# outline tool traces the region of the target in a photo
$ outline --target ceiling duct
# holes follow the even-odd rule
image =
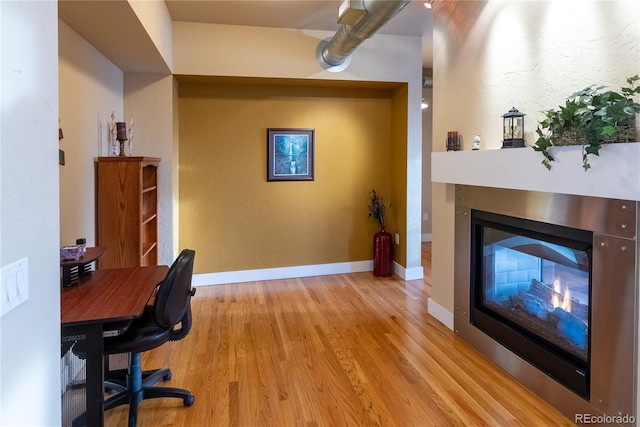
[[[351,53],[364,41],[375,33],[407,5],[412,0],[362,0],[360,3],[366,11],[358,22],[353,25],[343,25],[332,38],[321,41],[316,50],[318,61],[322,67],[330,71],[342,71],[349,65]]]

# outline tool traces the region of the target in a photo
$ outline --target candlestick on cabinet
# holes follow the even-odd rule
[[[115,117],[115,113],[113,110],[110,117],[111,118],[108,129],[109,131],[109,140],[108,138],[109,145],[108,156],[117,156],[118,154],[119,145],[117,142],[117,134]]]
[[[122,156],[126,156],[125,149],[125,142],[127,141],[126,122],[117,122],[116,125],[117,131],[117,135],[116,139],[118,140],[119,144],[119,155]]]
[[[133,118],[131,118],[129,129],[128,151],[127,155],[130,156],[134,155],[133,154]]]
[[[127,139],[126,132],[126,123],[124,122],[118,122],[116,123],[117,133],[117,139],[119,140],[123,139]]]

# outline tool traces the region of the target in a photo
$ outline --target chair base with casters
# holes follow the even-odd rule
[[[193,406],[195,398],[188,390],[169,387],[153,387],[159,380],[168,381],[172,378],[171,370],[166,368],[146,371],[141,371],[141,353],[132,353],[128,355],[129,361],[129,369],[109,370],[109,378],[105,380],[104,385],[106,393],[118,393],[105,400],[103,409],[105,411],[122,405],[129,404],[129,426],[135,426],[137,422],[138,406],[142,400],[156,398],[181,398],[185,407]],[[86,420],[83,413],[72,422],[72,427],[86,427]]]
[[[105,388],[119,393],[108,398],[104,403],[104,411],[125,404],[130,404],[130,411],[129,418],[137,418],[137,406],[143,399],[160,398],[181,398],[185,407],[191,406],[195,403],[195,398],[188,390],[170,387],[158,387],[154,386],[159,380],[166,381],[171,379],[172,375],[170,369],[165,368],[147,371],[142,372],[141,365],[141,353],[130,353],[129,357],[128,370],[109,371],[110,378],[105,381]]]

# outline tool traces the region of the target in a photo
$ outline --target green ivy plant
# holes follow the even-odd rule
[[[633,125],[636,114],[640,113],[640,104],[634,101],[633,97],[640,94],[640,86],[636,86],[640,78],[639,74],[626,79],[628,86],[621,88],[619,92],[607,90],[605,86],[590,86],[569,96],[564,106],[560,105],[557,109],[544,111],[545,118],[539,122],[536,132],[538,138],[533,149],[542,153],[544,157],[542,163],[547,169],[551,169],[551,161],[555,161],[550,151],[557,139],[570,132],[575,132],[582,141],[582,153],[583,167],[585,171],[591,168],[587,155],[599,155],[599,151],[606,138],[612,138],[616,136],[622,127]]]

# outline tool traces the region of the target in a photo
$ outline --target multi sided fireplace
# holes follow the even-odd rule
[[[590,371],[589,359],[590,281],[593,233],[586,231],[496,214],[474,209],[471,213],[471,244],[470,317],[471,323],[538,368],[580,395],[588,398]]]
[[[635,386],[637,359],[637,281],[636,262],[638,217],[636,202],[557,194],[467,186],[456,186],[455,295],[455,331],[571,419],[577,414],[634,415],[636,411]]]

